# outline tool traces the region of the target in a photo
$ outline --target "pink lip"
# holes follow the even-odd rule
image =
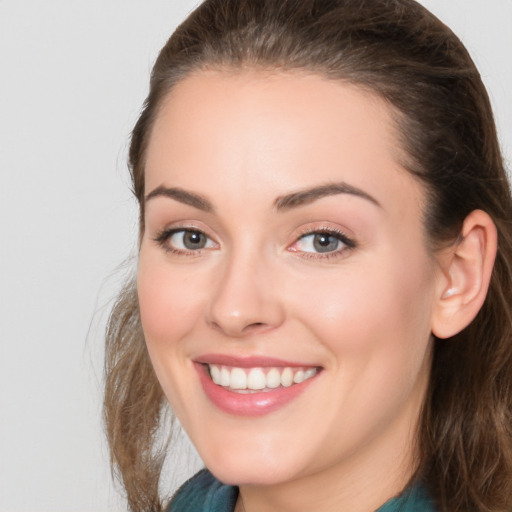
[[[280,359],[269,357],[255,356],[241,357],[219,354],[206,354],[195,359],[195,363],[212,364],[244,368],[259,367],[304,367],[319,366],[317,365],[307,364],[296,362],[287,361]]]
[[[197,361],[193,364],[198,372],[201,384],[206,395],[213,404],[224,412],[234,415],[251,417],[264,415],[277,410],[299,397],[319,375],[306,380],[299,384],[295,384],[289,387],[280,387],[267,392],[245,393],[233,392],[213,383],[208,373],[207,365]],[[268,363],[269,359],[253,358],[244,359],[241,361],[236,358],[227,358],[222,357],[222,362],[209,360],[210,364],[223,364],[229,366],[245,367],[288,366],[306,366],[304,365],[277,364],[275,359],[272,364]],[[241,366],[240,361],[247,364]],[[236,365],[232,362],[236,359]],[[251,365],[247,361],[251,359]],[[264,360],[267,364],[262,364]]]

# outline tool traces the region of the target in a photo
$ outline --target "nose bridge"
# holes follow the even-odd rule
[[[219,269],[219,274],[216,278],[216,285],[212,293],[207,315],[207,322],[227,335],[233,337],[240,337],[256,331],[277,327],[284,320],[284,309],[279,300],[275,284],[275,271],[272,264],[261,251],[256,251],[249,243],[235,248],[227,255]]]

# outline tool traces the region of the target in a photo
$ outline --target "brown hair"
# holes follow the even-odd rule
[[[159,107],[173,85],[194,71],[209,68],[239,69],[253,67],[283,70],[303,69],[370,89],[394,106],[400,139],[407,156],[404,166],[423,182],[430,198],[424,222],[433,248],[458,237],[463,220],[473,209],[482,209],[491,216],[498,229],[498,253],[486,302],[472,324],[450,340],[435,340],[430,386],[418,432],[419,459],[417,477],[422,479],[443,512],[512,511],[512,223],[512,203],[488,96],[474,64],[460,40],[440,21],[413,0],[206,0],[179,26],[160,53],[152,71],[149,96],[131,137],[130,167],[135,197],[139,200],[142,233],[144,217],[144,168],[146,148]],[[165,401],[150,363],[141,329],[135,284],[131,281],[121,293],[111,315],[107,332],[106,359],[105,418],[113,465],[118,469],[126,490],[131,511],[159,511],[162,507],[158,486],[165,449],[155,449]]]

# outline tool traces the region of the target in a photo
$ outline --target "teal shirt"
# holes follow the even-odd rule
[[[176,493],[168,507],[166,512],[233,512],[238,496],[238,487],[224,485],[213,476],[206,468],[198,473],[184,484]],[[423,487],[419,486],[414,486],[409,488],[400,495],[388,501],[375,512],[436,512],[434,504]]]

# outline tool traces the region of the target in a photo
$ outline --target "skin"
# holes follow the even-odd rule
[[[415,471],[415,430],[428,383],[432,346],[431,331],[439,290],[448,286],[446,273],[440,272],[436,258],[428,251],[423,223],[424,187],[400,166],[401,154],[389,106],[379,98],[356,87],[302,73],[204,71],[183,79],[169,94],[155,122],[146,156],[146,194],[161,186],[179,188],[205,197],[215,209],[210,212],[161,195],[147,199],[138,273],[138,289],[143,329],[156,374],[170,403],[206,465],[222,481],[240,486],[246,511],[374,510],[402,489]],[[206,353],[267,356],[323,367],[304,393],[282,408],[260,417],[233,416],[220,410],[205,396],[192,360]],[[275,199],[294,192],[335,182],[357,187],[373,200],[346,192],[325,196],[297,207],[276,210]],[[180,235],[156,242],[162,231],[171,227],[203,231],[210,241],[203,250],[172,252]],[[306,243],[304,231],[339,230],[355,243],[353,248],[340,243],[327,257]]]

